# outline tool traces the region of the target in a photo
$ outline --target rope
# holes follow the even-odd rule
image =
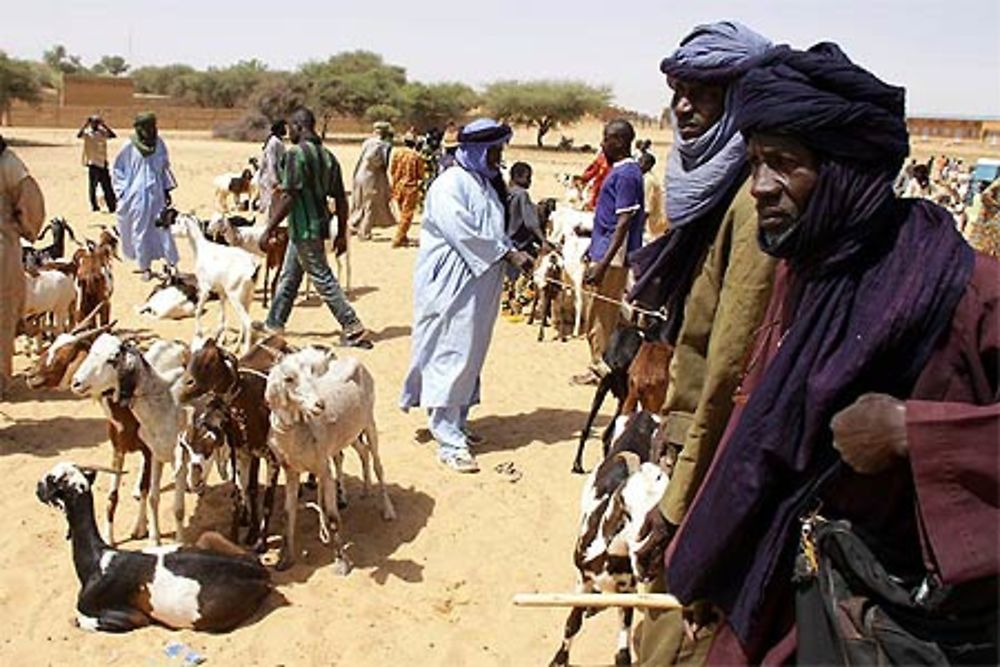
[[[238,369],[238,373],[245,373],[253,375],[266,381],[268,379],[268,375],[262,372],[255,369],[242,367]]]
[[[326,524],[326,515],[320,506],[314,502],[307,502],[304,506],[308,509],[312,509],[317,512],[319,520],[319,539],[324,545],[328,545],[330,542],[330,535],[329,530]]]
[[[638,314],[659,319],[666,321],[668,318],[666,314],[660,311],[652,311],[634,305],[622,300],[614,299],[607,297],[592,291],[584,290],[584,294],[594,299],[617,305]],[[578,286],[550,277],[545,277],[546,283],[553,283],[564,288],[575,290]]]

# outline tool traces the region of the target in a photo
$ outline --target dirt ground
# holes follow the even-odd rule
[[[568,384],[569,376],[582,370],[588,355],[583,340],[536,342],[536,328],[499,320],[485,369],[482,406],[473,413],[473,425],[488,441],[476,451],[483,469],[479,475],[459,476],[436,463],[433,445],[417,437],[426,420],[417,411],[405,415],[395,406],[409,357],[414,249],[391,250],[389,230],[378,230],[372,243],[352,242],[353,302],[377,342],[374,350],[357,352],[376,379],[378,425],[389,488],[400,518],[394,524],[381,521],[376,497],[360,498],[356,459],[348,456],[350,506],[345,512],[345,534],[355,568],[347,578],[334,575],[327,550],[317,539],[313,512],[300,512],[298,530],[305,553],[291,571],[273,574],[280,593],[254,622],[224,636],[151,628],[120,636],[84,633],[73,626],[76,581],[63,517],[34,498],[34,485],[58,461],[108,465],[110,457],[105,421],[97,405],[62,392],[32,393],[19,385],[11,401],[0,405],[0,531],[0,613],[7,627],[0,642],[0,662],[7,664],[180,665],[163,654],[165,645],[178,640],[205,656],[210,664],[273,665],[343,664],[358,665],[522,665],[546,663],[557,648],[565,616],[562,610],[515,609],[510,601],[515,592],[571,590],[574,579],[572,556],[582,478],[569,473],[575,443],[593,392]],[[15,148],[40,183],[46,197],[48,216],[64,215],[81,235],[95,237],[99,224],[112,224],[114,216],[90,213],[79,146],[70,131],[4,129],[3,135],[30,143]],[[206,215],[211,211],[213,175],[240,167],[259,146],[210,140],[204,133],[165,134],[180,187],[174,195],[177,207]],[[144,339],[159,337],[190,340],[194,321],[152,322],[134,314],[150,289],[126,263],[117,265],[113,313],[121,332]],[[535,166],[534,198],[560,195],[555,173],[581,171],[590,155],[529,150],[534,135],[521,131],[506,161],[526,160]],[[572,653],[575,665],[609,664],[615,649],[615,614],[608,612],[589,620]],[[338,343],[337,325],[322,303],[298,303],[287,328],[293,343]],[[217,481],[203,497],[188,496],[189,540],[205,529],[224,530],[228,523],[227,486]],[[120,537],[129,527],[137,506],[126,491],[116,520]],[[357,144],[331,144],[349,175],[357,157]],[[577,144],[599,142],[599,126],[576,128]],[[524,475],[515,484],[493,468],[510,461]],[[639,131],[654,139],[656,156],[663,156],[666,131]],[[166,530],[174,530],[168,493],[160,515]],[[107,478],[97,484],[97,513],[104,511]],[[125,486],[130,490],[140,461],[128,460]],[[916,147],[919,156],[941,151],[941,146],[923,143]],[[588,466],[596,461],[599,444],[593,440],[586,459]],[[182,246],[182,268],[191,269],[191,254]],[[975,158],[978,148],[963,147],[955,153]],[[210,303],[207,321],[214,325],[218,306]],[[264,313],[257,299],[251,316],[262,320]],[[283,529],[283,512],[278,512],[273,532]],[[17,356],[16,369],[26,368],[27,357]],[[113,154],[124,140],[112,141]]]

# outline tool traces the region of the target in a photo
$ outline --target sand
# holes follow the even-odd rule
[[[354,305],[376,339],[375,350],[354,352],[374,374],[377,390],[377,419],[389,490],[400,518],[394,523],[382,522],[376,496],[361,498],[356,457],[347,456],[349,507],[344,513],[349,555],[356,568],[346,577],[335,576],[328,552],[317,539],[315,514],[301,510],[297,528],[304,554],[291,571],[273,574],[279,591],[264,614],[245,627],[221,636],[151,627],[122,636],[85,633],[72,625],[78,588],[63,516],[35,500],[35,484],[57,461],[109,465],[111,452],[102,413],[94,402],[58,392],[30,392],[21,385],[10,402],[0,404],[0,531],[0,613],[6,624],[0,644],[1,664],[175,665],[162,652],[168,642],[181,641],[206,656],[209,664],[520,665],[547,663],[558,646],[565,616],[562,610],[515,609],[510,602],[515,592],[571,590],[575,579],[572,559],[582,478],[569,472],[576,441],[593,392],[568,384],[569,376],[582,370],[588,357],[584,341],[536,343],[536,328],[499,320],[484,373],[483,405],[473,413],[473,426],[489,440],[477,453],[483,472],[461,477],[436,462],[433,444],[416,440],[425,420],[419,412],[403,413],[395,406],[408,361],[411,318],[411,278],[416,249],[391,250],[389,230],[377,230],[373,243],[353,242]],[[46,194],[48,216],[64,215],[80,234],[96,237],[96,225],[113,223],[113,216],[89,213],[85,173],[72,132],[4,129],[4,135],[47,145],[16,147]],[[212,176],[239,167],[258,146],[209,140],[204,134],[165,134],[180,187],[174,198],[180,209],[210,214]],[[190,340],[194,320],[164,323],[139,318],[132,310],[151,289],[125,264],[116,264],[113,315],[122,331],[147,339],[153,336]],[[536,166],[535,197],[559,194],[554,172],[582,170],[589,156],[514,148],[507,160],[526,159]],[[189,540],[205,529],[225,530],[228,523],[228,486],[215,479],[204,497],[188,496]],[[589,620],[572,656],[579,664],[608,664],[614,653],[616,615],[612,610]],[[293,343],[338,343],[337,324],[319,302],[296,305],[288,329]],[[140,458],[129,458],[116,525],[119,538],[128,532],[137,504],[129,495]],[[333,145],[349,175],[357,156],[357,145]],[[172,536],[171,493],[165,491],[160,520]],[[493,467],[510,461],[524,476],[514,484]],[[97,516],[106,505],[107,476],[96,483]],[[285,513],[279,509],[272,531],[283,530]],[[218,305],[211,304],[205,320],[214,327]],[[182,268],[191,268],[190,250],[182,246]],[[596,461],[600,444],[593,440],[587,465]],[[258,298],[251,314],[257,320],[264,315]],[[21,370],[29,361],[21,354],[14,361]],[[146,541],[123,544],[126,549],[142,548]],[[281,540],[272,539],[272,557]]]

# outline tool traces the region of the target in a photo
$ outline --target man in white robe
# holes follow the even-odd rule
[[[158,136],[155,114],[142,113],[136,116],[134,134],[115,159],[112,177],[118,204],[116,211],[123,252],[128,259],[136,261],[145,281],[151,279],[151,262],[160,259],[174,267],[178,261],[177,249],[169,230],[156,227],[154,223],[162,211],[171,204],[170,191],[177,186],[171,170],[166,146]]]
[[[397,222],[390,206],[391,190],[388,178],[388,171],[392,146],[392,126],[385,122],[376,122],[374,126],[375,135],[365,140],[362,145],[360,155],[354,171],[352,185],[351,209],[348,223],[352,231],[358,235],[360,239],[370,239],[372,227],[395,227]]]
[[[271,205],[280,182],[281,166],[286,150],[283,139],[287,131],[287,122],[282,119],[272,123],[269,136],[263,145],[261,165],[259,175],[260,207],[264,220],[268,219]]]
[[[470,407],[480,401],[480,375],[499,310],[505,260],[524,270],[530,270],[531,256],[513,248],[506,234],[503,186],[498,170],[503,147],[511,138],[511,128],[486,118],[466,125],[459,137],[460,145],[456,155],[456,167],[443,172],[431,186],[427,194],[414,279],[414,318],[410,367],[405,380],[400,403],[403,410],[419,406],[429,411],[431,433],[438,442],[438,460],[459,472],[477,472],[479,467],[470,451],[466,421]]]

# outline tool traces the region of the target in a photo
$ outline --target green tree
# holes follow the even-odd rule
[[[298,72],[309,89],[309,104],[322,121],[321,133],[325,135],[329,120],[335,115],[345,115],[363,119],[370,108],[378,106],[389,106],[400,109],[400,92],[406,81],[405,68],[386,64],[380,55],[366,51],[360,50],[337,54],[324,61],[314,61],[305,63]]]
[[[537,127],[536,141],[539,148],[546,133],[562,124],[576,121],[588,114],[598,114],[611,100],[611,91],[607,86],[595,87],[582,82],[566,81],[540,80],[536,81],[501,81],[490,84],[483,93],[483,104],[495,116],[509,122],[522,123]]]
[[[392,123],[397,123],[403,116],[403,112],[396,107],[388,104],[376,104],[365,110],[364,118],[371,122],[384,121]]]
[[[31,63],[16,59],[9,58],[4,52],[0,51],[0,114],[7,115],[14,100],[20,100],[32,104],[37,104],[41,98],[41,85]]]
[[[434,127],[441,127],[449,121],[458,119],[479,103],[479,97],[473,89],[465,84],[452,82],[428,84],[413,82],[406,84],[401,90],[403,116],[407,123],[421,130],[425,130]]]
[[[43,61],[54,70],[63,74],[78,74],[87,72],[87,68],[82,63],[80,56],[69,54],[65,46],[61,44],[57,44],[43,53]]]
[[[127,72],[130,67],[123,57],[118,55],[105,55],[96,63],[90,69],[97,74],[108,74],[112,76],[119,76]]]
[[[163,66],[151,66],[139,67],[132,70],[131,77],[135,85],[136,92],[145,94],[164,95],[170,95],[172,86],[183,76],[197,72],[193,67],[183,64],[171,64]]]

